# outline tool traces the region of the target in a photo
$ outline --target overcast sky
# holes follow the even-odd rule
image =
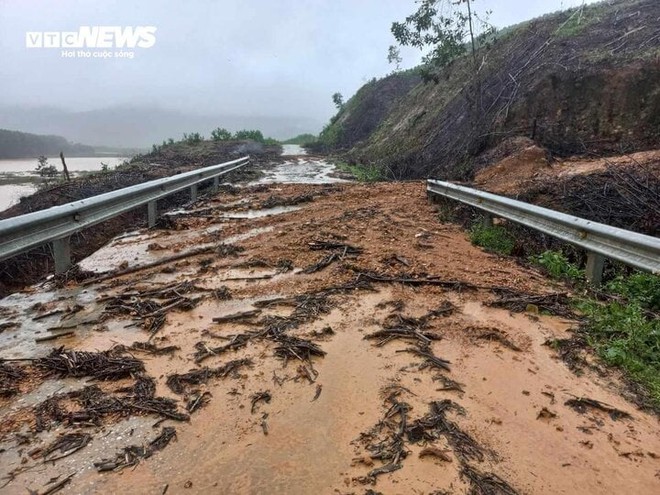
[[[368,79],[387,74],[391,69],[386,60],[387,47],[393,42],[389,29],[392,21],[401,20],[416,9],[414,0],[129,0],[75,1],[0,0],[0,105],[54,106],[71,110],[85,110],[117,105],[155,106],[194,113],[287,116],[306,116],[324,121],[334,113],[330,95],[338,90],[348,97]],[[134,58],[105,60],[80,58],[62,58],[59,49],[27,49],[25,41],[26,31],[77,31],[79,26],[156,26],[156,44],[150,48],[136,48]],[[491,22],[501,28],[547,12],[581,4],[583,0],[476,0],[476,8],[492,10]],[[419,53],[404,52],[406,67],[419,61]]]

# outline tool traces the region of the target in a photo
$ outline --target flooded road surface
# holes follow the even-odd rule
[[[293,144],[286,144],[282,145],[282,149],[283,147],[282,154],[284,156],[289,156],[306,155],[307,153],[305,149],[302,146]]]
[[[62,494],[127,493],[325,494],[536,493],[657,493],[660,449],[657,420],[622,397],[620,377],[585,364],[579,375],[572,372],[547,342],[570,338],[577,323],[566,318],[519,311],[515,306],[495,307],[504,292],[508,297],[563,293],[568,289],[509,259],[492,256],[472,246],[460,227],[439,222],[436,210],[426,202],[423,182],[377,184],[259,184],[198,201],[190,210],[170,212],[164,228],[142,229],[120,236],[80,265],[96,273],[76,281],[73,274],[0,300],[0,357],[8,359],[0,369],[0,492],[9,494],[44,493],[63,481]],[[589,408],[579,411],[569,404],[578,397],[600,401],[620,414]],[[40,337],[67,332],[73,334],[39,342]],[[117,370],[117,376],[99,375],[107,369]],[[131,373],[118,373],[130,364]]]
[[[252,184],[273,184],[277,183],[286,184],[292,183],[315,184],[323,184],[347,182],[345,178],[339,177],[338,171],[334,165],[322,159],[302,156],[298,156],[265,170],[265,176]]]

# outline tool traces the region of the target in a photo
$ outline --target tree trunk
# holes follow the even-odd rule
[[[67,166],[65,162],[65,160],[62,150],[60,153],[60,157],[62,162],[65,180],[68,181],[66,182],[70,181],[70,177]]]

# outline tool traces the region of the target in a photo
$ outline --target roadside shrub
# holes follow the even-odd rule
[[[376,182],[384,179],[383,171],[375,165],[364,165],[350,164],[343,162],[336,164],[340,170],[350,173],[358,182]]]
[[[218,127],[212,131],[211,132],[211,136],[214,141],[225,141],[230,140],[232,136],[231,134],[227,129]]]
[[[605,304],[594,301],[581,302],[578,307],[588,318],[586,329],[590,342],[604,361],[611,365],[624,369],[632,379],[642,384],[649,394],[652,402],[660,407],[660,319],[648,315],[636,299],[631,299],[624,303],[616,302]]]
[[[541,266],[554,278],[561,278],[578,279],[583,277],[583,271],[569,261],[563,253],[559,251],[552,251],[548,250],[539,255],[530,257],[530,261]]]
[[[264,143],[264,137],[261,131],[257,130],[240,130],[235,133],[234,138],[238,140],[252,140],[260,143]]]
[[[637,272],[627,277],[619,276],[606,284],[606,290],[613,293],[621,295],[627,299],[636,301],[642,307],[654,311],[660,311],[660,276],[647,273]]]
[[[488,251],[500,254],[507,255],[511,254],[515,246],[515,240],[504,227],[498,225],[489,227],[479,223],[475,223],[470,230],[470,239],[473,244],[481,247]]]

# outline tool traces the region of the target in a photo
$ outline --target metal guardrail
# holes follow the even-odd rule
[[[217,191],[219,184],[219,176],[240,168],[250,162],[249,155],[232,161],[172,176],[151,181],[39,211],[0,221],[0,261],[48,243],[52,243],[56,273],[65,272],[71,265],[70,236],[84,229],[146,204],[148,213],[148,223],[150,227],[155,224],[157,216],[157,200],[190,187],[192,201],[197,200],[197,188],[201,182],[213,179],[213,190]]]
[[[660,239],[591,221],[490,193],[442,181],[427,180],[427,189],[428,195],[437,194],[473,206],[488,213],[487,222],[492,223],[492,216],[501,217],[534,229],[585,249],[588,253],[586,272],[587,277],[593,284],[599,284],[602,278],[603,265],[605,258],[617,260],[631,266],[654,273],[660,273]]]

